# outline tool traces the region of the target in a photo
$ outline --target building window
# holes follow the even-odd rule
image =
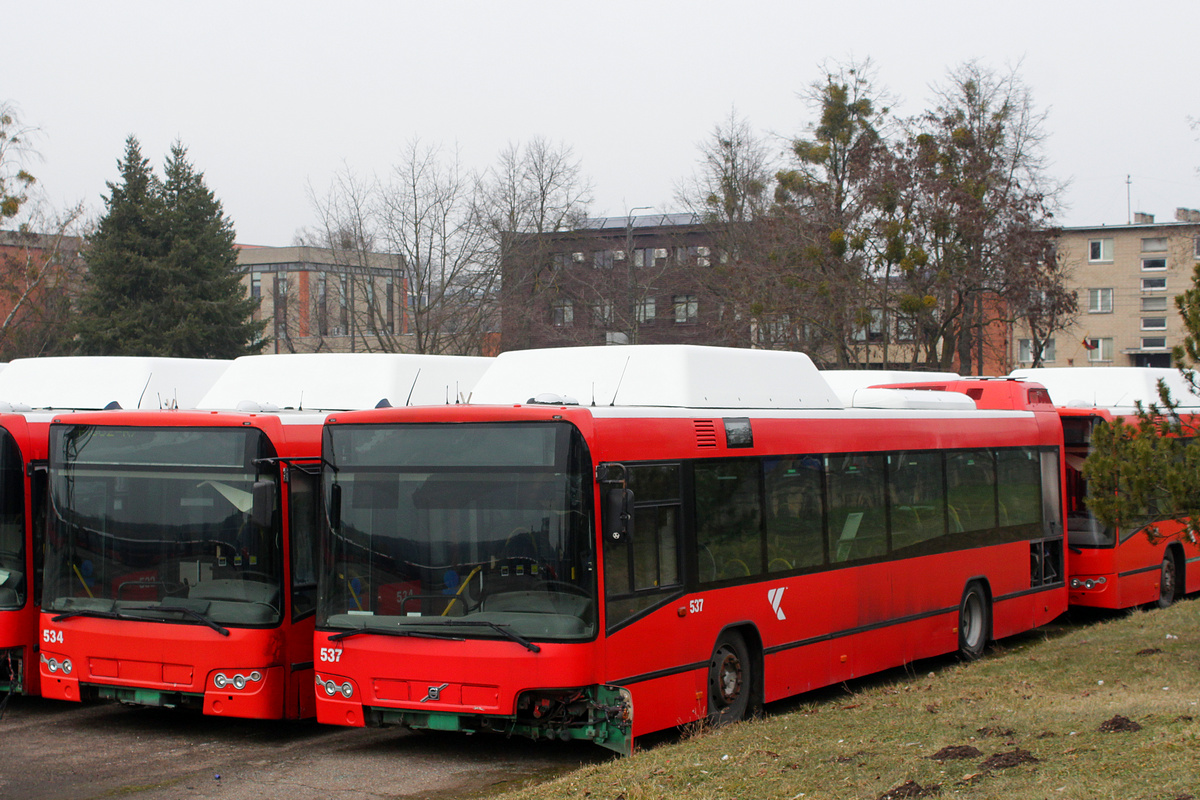
[[[603,250],[599,251],[594,251],[592,255],[593,263],[593,267],[604,269],[612,269],[614,262],[614,251],[610,250]]]
[[[1142,238],[1142,252],[1166,252],[1168,248],[1166,237],[1154,237],[1150,238]]]
[[[1194,257],[1198,260],[1200,260],[1200,236],[1196,236],[1198,237],[1194,237]]]
[[[861,342],[864,341],[877,342],[883,340],[884,328],[884,318],[882,309],[868,309],[865,324],[854,331],[854,339]]]
[[[1113,288],[1099,288],[1097,289],[1089,289],[1089,300],[1088,313],[1112,313],[1113,293]]]
[[[592,309],[594,324],[602,326],[611,324],[613,320],[613,307],[611,303],[601,303],[593,306]]]
[[[553,270],[558,271],[565,269],[569,265],[571,258],[570,254],[565,252],[556,252],[551,255],[551,263]]]
[[[1113,238],[1105,238],[1103,239],[1095,239],[1089,240],[1089,255],[1088,260],[1092,263],[1113,261]]]
[[[1167,326],[1167,321],[1165,317],[1143,317],[1141,320],[1141,330],[1165,330]]]
[[[1166,291],[1166,278],[1143,278],[1141,284],[1143,292],[1159,292]]]
[[[1033,339],[1020,339],[1018,345],[1018,361],[1021,363],[1032,363],[1034,359]],[[1044,343],[1041,353],[1041,363],[1047,363],[1055,361],[1055,341],[1052,337]]]
[[[552,307],[552,324],[557,327],[570,327],[573,323],[573,304],[569,301],[557,301]]]
[[[1141,346],[1143,350],[1166,350],[1166,337],[1145,337],[1140,341],[1142,342]]]
[[[1145,271],[1158,271],[1165,270],[1167,266],[1165,258],[1144,258],[1142,261],[1142,269]]]
[[[1093,363],[1098,362],[1111,362],[1113,350],[1113,338],[1088,338],[1084,340],[1084,346],[1088,351],[1088,361]]]
[[[261,285],[262,274],[258,272],[251,272],[251,297],[254,299],[261,299],[262,290]]]
[[[896,317],[896,337],[897,341],[907,342],[915,341],[918,327],[916,318],[911,316],[904,315]]]
[[[642,323],[652,322],[656,316],[656,301],[654,297],[649,297],[641,300],[636,309],[637,322]]]
[[[1164,295],[1159,297],[1143,297],[1141,300],[1141,308],[1142,312],[1163,312],[1167,311],[1167,299]]]
[[[673,297],[674,314],[676,323],[695,323],[698,318],[698,301],[696,295],[677,295]]]

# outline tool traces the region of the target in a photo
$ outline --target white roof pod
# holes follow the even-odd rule
[[[854,405],[854,399],[859,390],[884,384],[924,382],[937,382],[961,379],[959,374],[950,372],[932,372],[889,370],[868,370],[835,369],[831,370],[821,370],[821,374],[837,394],[843,405],[850,406]]]
[[[384,401],[393,406],[446,404],[466,401],[479,377],[494,359],[490,358],[407,354],[363,353],[323,353],[246,356],[235,359],[229,368],[197,404],[199,409],[213,410],[271,411],[283,408],[330,411],[372,408]]]
[[[116,404],[125,409],[194,408],[201,397],[231,364],[229,360],[112,356],[89,357],[51,357],[16,359],[0,372],[0,401],[8,410],[47,409],[97,410]]]
[[[1134,413],[1138,400],[1144,407],[1159,401],[1157,385],[1159,380],[1163,380],[1169,389],[1172,400],[1178,403],[1180,408],[1192,410],[1200,409],[1200,396],[1196,395],[1178,370],[1168,368],[1123,367],[1080,367],[1076,368],[1030,368],[1013,370],[1009,376],[1038,382],[1045,386],[1056,405],[1072,407],[1108,409],[1116,413]]]
[[[807,355],[803,353],[685,345],[627,345],[537,349],[502,353],[475,387],[471,402],[489,404],[522,404],[530,401],[587,405],[699,408],[782,408],[837,409],[843,406]]]

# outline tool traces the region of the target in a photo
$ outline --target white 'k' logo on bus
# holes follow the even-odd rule
[[[786,620],[786,616],[781,608],[782,597],[785,590],[784,588],[768,589],[768,599],[779,620]]]

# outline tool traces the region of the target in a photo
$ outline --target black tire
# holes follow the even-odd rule
[[[1166,608],[1172,605],[1178,596],[1179,581],[1175,557],[1171,551],[1166,551],[1160,570],[1160,593],[1156,604],[1158,608]]]
[[[960,603],[958,631],[958,654],[963,660],[972,661],[981,657],[991,636],[991,608],[988,596],[979,582],[973,581],[966,586]]]
[[[715,646],[711,657],[708,678],[708,720],[711,725],[720,726],[744,719],[749,711],[752,691],[752,672],[748,649],[743,638],[739,633],[730,631],[722,634]]]

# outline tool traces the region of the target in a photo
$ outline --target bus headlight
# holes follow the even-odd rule
[[[64,675],[70,675],[73,669],[73,665],[69,658],[65,658],[60,662],[55,656],[47,657],[44,653],[41,657],[41,663],[45,664],[50,673],[55,674],[61,670]]]
[[[326,679],[319,675],[315,675],[315,681],[317,686],[324,690],[325,694],[329,697],[334,697],[339,694],[347,699],[351,699],[354,694],[354,688],[351,682],[347,681],[343,681],[340,685],[333,679]]]
[[[236,673],[231,676],[227,675],[223,672],[216,673],[213,677],[213,685],[219,690],[223,690],[231,686],[234,690],[240,691],[246,689],[249,684],[258,682],[263,679],[263,675],[261,671],[255,670],[246,674]]]

